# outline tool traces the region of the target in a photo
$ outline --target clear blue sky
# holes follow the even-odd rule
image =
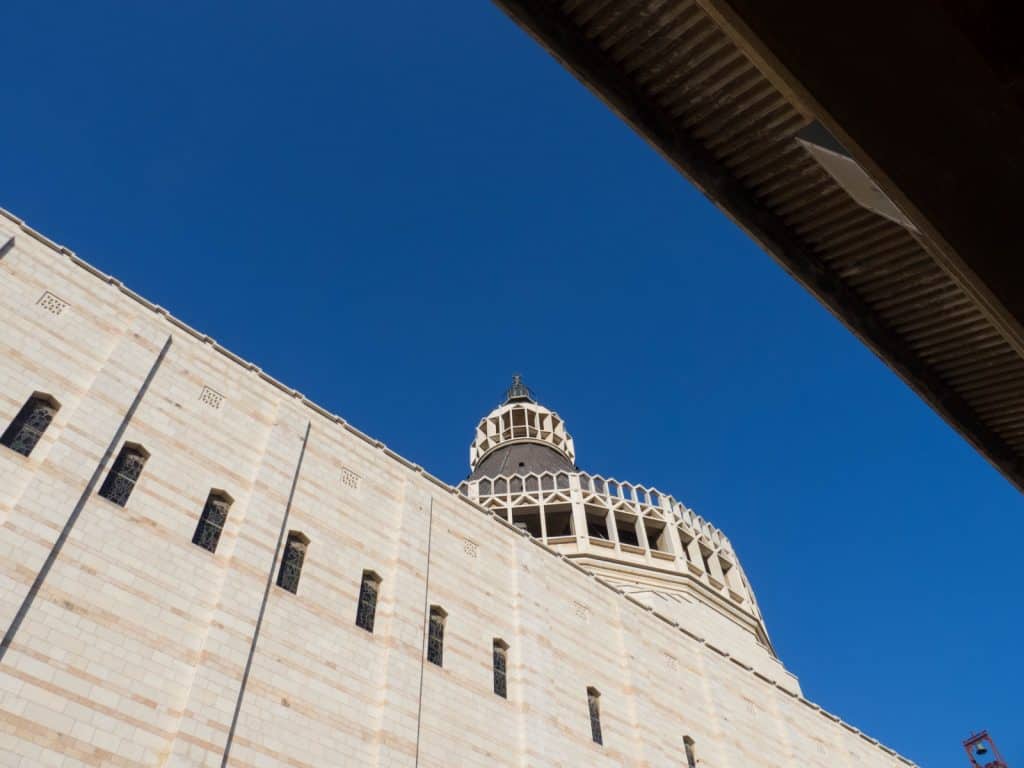
[[[965,768],[960,741],[973,729],[990,728],[1012,765],[1024,763],[1020,548],[1024,533],[1024,504],[1017,493],[831,316],[613,115],[486,0],[358,3],[310,2],[125,2],[18,3],[4,10],[5,85],[0,118],[0,205],[248,359],[448,481],[464,478],[473,426],[498,400],[514,369],[569,423],[583,468],[662,488],[721,526],[734,542],[757,592],[777,649],[812,699],[929,768]]]

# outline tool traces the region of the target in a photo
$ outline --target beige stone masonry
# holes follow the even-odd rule
[[[0,766],[219,766],[238,709],[228,766],[673,767],[684,765],[683,737],[693,738],[701,768],[893,768],[913,764],[800,696],[795,677],[759,659],[744,639],[761,618],[725,537],[714,540],[715,530],[694,515],[682,532],[694,532],[688,557],[682,539],[654,556],[645,532],[638,552],[597,547],[566,552],[513,527],[505,510],[480,505],[4,213],[0,213],[0,430],[35,391],[53,396],[61,405],[52,423],[28,458],[0,446],[0,631],[6,632],[148,374],[166,339],[172,342],[120,440],[143,445],[149,457],[125,507],[89,493],[0,663]],[[680,603],[650,597],[657,589],[638,581],[619,581],[609,565],[598,577],[587,558],[602,550],[638,556],[637,564],[657,575],[658,589],[679,586]],[[206,498],[212,489],[230,494],[232,502],[215,554],[191,543]],[[275,586],[285,509],[288,529],[309,537],[296,594]],[[381,577],[374,632],[354,624],[363,570]],[[447,611],[442,667],[425,662],[426,623],[431,604]],[[507,700],[492,692],[492,648],[496,638],[508,645]],[[708,573],[694,561],[699,533],[734,570]],[[599,690],[603,745],[593,743],[587,705],[587,688]],[[238,698],[262,607],[262,622],[243,696]],[[48,292],[65,304],[58,314],[37,302]],[[306,426],[309,441],[295,477]]]

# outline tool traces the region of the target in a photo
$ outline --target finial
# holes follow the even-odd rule
[[[525,400],[534,401],[530,389],[523,383],[521,374],[513,373],[512,384],[506,394],[506,402],[510,402],[520,400]]]

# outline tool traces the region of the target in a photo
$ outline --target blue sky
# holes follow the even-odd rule
[[[966,767],[960,741],[973,729],[990,728],[1010,764],[1024,763],[1019,545],[1024,533],[1021,497],[860,343],[683,179],[486,0],[344,4],[323,2],[97,3],[23,3],[5,10],[0,204],[144,295],[446,480],[463,479],[473,426],[499,399],[512,371],[521,371],[542,401],[565,416],[584,469],[662,488],[723,528],[740,553],[783,661],[799,676],[808,697],[927,767]]]

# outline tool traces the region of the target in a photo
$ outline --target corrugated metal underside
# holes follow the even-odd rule
[[[968,295],[935,261],[908,230],[859,206],[794,139],[794,134],[813,119],[777,89],[697,3],[677,0],[498,0],[499,4],[751,234],[1019,487],[1024,487],[1024,361]]]

